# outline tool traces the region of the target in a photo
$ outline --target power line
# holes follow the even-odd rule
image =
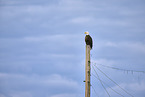
[[[96,64],[98,65],[109,68],[119,70],[123,71],[132,72],[133,73],[134,72],[138,72],[145,73],[145,71],[141,71],[133,70],[124,69],[113,67],[100,64]]]
[[[101,80],[104,84],[105,84],[112,90],[119,95],[123,97],[124,97],[124,96],[116,91],[103,81]],[[92,75],[99,80],[93,73]]]
[[[112,97],[110,95],[104,86],[98,74],[92,65],[94,71],[95,71],[96,74],[102,86],[108,95],[110,97]]]
[[[98,97],[100,96],[97,95],[97,91],[96,93],[94,86],[93,88],[93,84],[92,86],[91,84],[92,88],[97,96]]]
[[[121,88],[119,89],[121,89],[125,92],[132,97],[135,97],[133,95],[129,93],[121,87],[114,81],[109,77],[102,71],[95,65],[94,66],[102,73],[110,80],[119,87]]]

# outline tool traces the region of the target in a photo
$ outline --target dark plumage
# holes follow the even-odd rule
[[[90,46],[92,50],[93,44],[93,43],[92,39],[90,35],[86,35],[85,38],[86,45],[90,45]]]

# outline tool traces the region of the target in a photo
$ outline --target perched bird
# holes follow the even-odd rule
[[[90,37],[89,32],[85,32],[86,35],[85,38],[86,45],[90,45],[90,46],[92,50],[93,44],[93,42],[91,36]]]

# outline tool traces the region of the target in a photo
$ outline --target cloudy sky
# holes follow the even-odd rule
[[[91,76],[91,83],[93,88],[91,88],[91,97],[112,97],[121,97],[122,94],[125,97],[131,97],[132,94],[135,97],[144,97],[145,93],[145,73],[135,71],[145,71],[145,0],[0,0],[0,97],[84,97],[85,91],[85,83],[83,82],[85,79],[85,43],[84,39],[85,35],[84,32],[89,30],[91,37],[92,35],[94,45],[91,51],[91,65],[96,65],[95,70],[91,69],[92,75],[98,74],[105,88],[105,90],[100,82],[95,76]],[[117,83],[117,85],[110,80],[103,74],[97,68],[104,72],[107,76]],[[115,67],[123,70],[118,70],[108,67]],[[112,90],[116,90],[119,94],[118,94]],[[108,91],[109,95],[105,92]],[[121,88],[125,90],[124,92]]]

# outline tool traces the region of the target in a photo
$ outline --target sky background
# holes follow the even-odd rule
[[[128,70],[145,71],[145,0],[0,0],[0,97],[84,97],[85,93],[85,83],[83,82],[85,79],[85,42],[84,40],[85,36],[84,32],[88,30],[91,36],[92,36],[94,45],[91,51],[91,65],[95,65],[126,91],[135,97],[145,97],[145,73],[139,72],[133,72]],[[91,83],[96,92],[91,87],[91,97],[109,97],[106,92],[105,89],[107,90],[111,97],[122,97],[111,89],[115,90],[125,97],[131,97],[106,77],[95,67],[95,69],[102,81],[107,84],[104,84],[105,90],[102,86],[98,79],[91,75]],[[127,70],[117,70],[104,67],[109,66]],[[95,71],[91,70],[92,75],[96,75]]]

